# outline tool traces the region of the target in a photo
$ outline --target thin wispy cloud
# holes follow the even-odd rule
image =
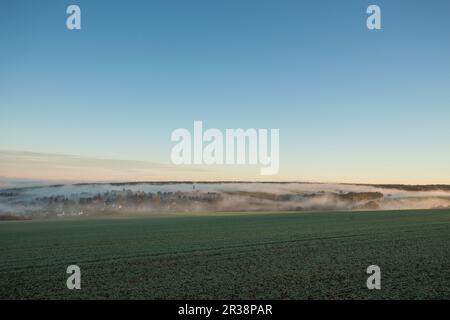
[[[41,183],[45,181],[64,182],[111,181],[169,180],[190,175],[194,172],[197,175],[201,176],[207,172],[205,169],[198,168],[174,166],[175,165],[143,161],[87,157],[72,155],[41,153],[22,151],[0,151],[0,182],[2,181],[3,185],[11,184],[13,178],[18,182],[25,180],[30,181],[36,180]]]

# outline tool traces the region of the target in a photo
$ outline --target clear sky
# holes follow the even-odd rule
[[[184,127],[192,130],[193,120],[202,120],[205,127],[224,128],[280,128],[280,173],[270,180],[285,180],[384,183],[450,183],[450,0],[395,1],[335,0],[154,0],[142,1],[70,0],[3,0],[0,6],[0,176],[39,179],[122,180],[175,179],[261,179],[258,168],[188,168],[184,171],[168,169],[171,147],[170,134],[174,129]],[[66,7],[71,4],[80,5],[82,14],[82,30],[70,31],[66,28]],[[369,4],[378,4],[382,11],[382,30],[370,31],[366,28],[366,10]],[[68,165],[63,155],[74,155]],[[153,166],[151,175],[143,163]]]

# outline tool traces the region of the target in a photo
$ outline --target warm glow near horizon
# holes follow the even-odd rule
[[[68,183],[91,182],[127,182],[150,181],[248,181],[303,182],[344,183],[376,184],[448,184],[449,179],[440,170],[428,170],[426,175],[411,171],[406,168],[399,170],[377,168],[377,170],[370,171],[363,168],[346,169],[345,171],[338,167],[328,169],[320,168],[311,169],[282,166],[279,173],[273,176],[260,176],[257,166],[244,165],[228,166],[210,166],[204,165],[178,166],[141,161],[90,158],[86,157],[22,152],[0,151],[0,182],[7,179],[32,180],[50,182],[64,182]]]

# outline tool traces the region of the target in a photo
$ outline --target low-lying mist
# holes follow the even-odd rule
[[[406,186],[384,186],[341,184],[297,183],[187,183],[127,183],[105,184],[73,184],[49,186],[0,189],[0,217],[25,217],[29,218],[83,216],[152,214],[172,212],[265,211],[311,211],[334,210],[392,210],[450,208],[450,191],[448,186],[417,186],[413,188]]]

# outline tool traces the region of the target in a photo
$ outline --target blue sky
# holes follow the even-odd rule
[[[0,15],[0,150],[28,151],[46,154],[68,154],[91,158],[101,158],[170,163],[171,132],[179,127],[192,128],[193,120],[203,120],[205,127],[226,128],[280,128],[280,174],[275,180],[289,180],[421,183],[450,183],[450,125],[450,2],[445,0],[425,1],[369,1],[357,0],[335,1],[240,0],[82,1],[30,1],[2,1]],[[378,4],[382,11],[382,31],[369,31],[366,27],[366,9],[369,4]],[[80,5],[82,13],[82,31],[66,30],[66,7],[71,4]]]

